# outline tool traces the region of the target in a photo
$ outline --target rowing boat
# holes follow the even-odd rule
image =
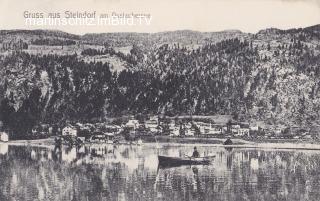
[[[196,158],[192,157],[178,157],[160,156],[159,154],[158,158],[159,162],[159,166],[165,167],[169,166],[173,166],[190,165],[207,165],[211,163],[210,157],[200,157]]]

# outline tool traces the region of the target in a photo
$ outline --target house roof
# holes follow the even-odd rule
[[[74,129],[75,129],[77,128],[71,125],[68,125],[63,128],[64,129],[68,127]]]

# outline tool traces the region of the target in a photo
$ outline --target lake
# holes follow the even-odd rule
[[[0,144],[0,200],[45,200],[68,201],[75,200],[79,201],[122,200],[235,200],[320,200],[320,151],[256,149],[228,149],[206,146],[197,146],[201,155],[216,155],[215,161],[211,165],[187,166],[164,168],[158,168],[157,155],[182,156],[186,154],[191,156],[193,149],[192,145],[146,144],[142,146],[116,145],[87,145],[77,149],[64,147],[60,150],[53,147],[16,146],[5,144]]]

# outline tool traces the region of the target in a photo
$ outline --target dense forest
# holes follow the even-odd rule
[[[31,130],[34,125],[40,123],[51,123],[62,124],[66,121],[102,121],[107,117],[131,114],[202,115],[225,114],[231,114],[236,118],[261,120],[276,124],[304,125],[319,124],[320,92],[320,48],[319,37],[320,27],[297,30],[280,31],[272,29],[263,31],[256,34],[243,37],[228,38],[214,43],[209,42],[199,46],[192,47],[178,43],[166,43],[151,47],[147,50],[133,42],[130,52],[126,54],[117,50],[111,45],[104,44],[99,48],[90,48],[84,49],[80,52],[66,55],[52,54],[32,54],[27,51],[13,51],[8,54],[2,54],[0,62],[0,74],[2,78],[0,82],[0,120],[4,123],[4,128],[20,133]],[[102,55],[108,57],[115,57],[122,61],[126,64],[126,69],[121,71],[113,71],[110,63],[98,61],[85,61],[87,57],[95,58]],[[41,39],[39,45],[49,45],[45,40]]]
[[[75,45],[76,43],[76,41],[72,40],[62,40],[55,38],[56,39],[51,39],[45,38],[47,39],[36,39],[31,41],[31,44],[34,45],[42,45],[57,46],[61,46],[66,45],[64,46],[71,45]]]

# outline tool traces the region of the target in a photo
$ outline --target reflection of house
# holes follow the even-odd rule
[[[62,129],[62,135],[66,135],[77,136],[77,129],[75,127],[68,125],[70,126],[66,126],[66,127]]]
[[[114,138],[114,134],[110,133],[96,132],[90,137],[90,142],[100,142],[113,143]]]
[[[4,155],[8,153],[8,144],[3,143],[1,144],[0,145],[0,155]]]
[[[9,141],[9,137],[7,133],[5,132],[0,132],[0,141],[4,142],[8,142]]]
[[[69,150],[66,150],[62,152],[62,156],[61,156],[63,161],[70,162],[75,161],[77,158],[77,149],[74,147]]]

